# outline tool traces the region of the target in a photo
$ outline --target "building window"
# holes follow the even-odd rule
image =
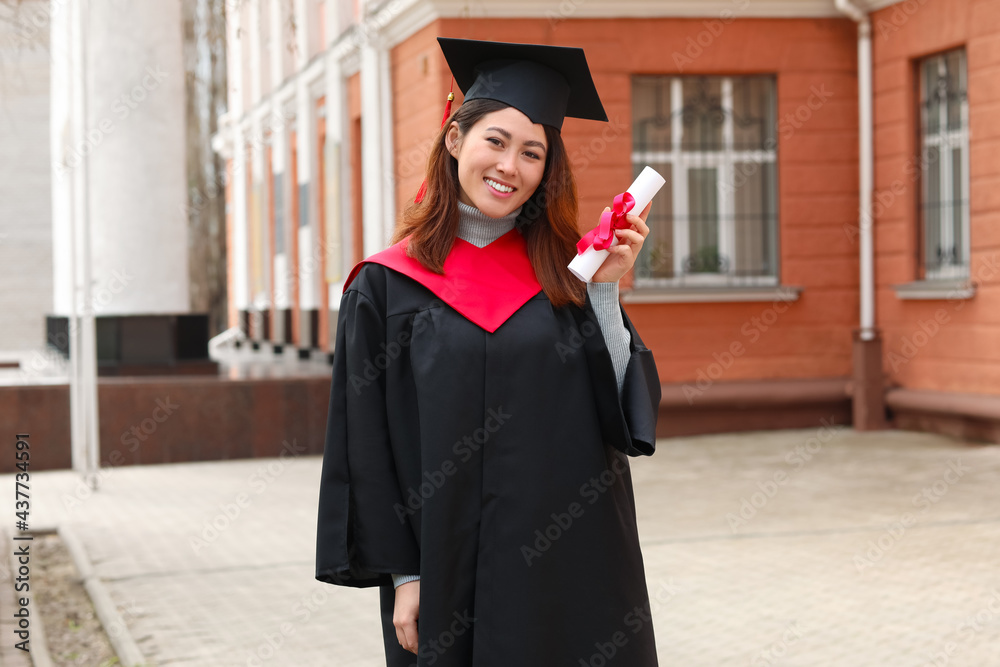
[[[969,274],[969,146],[966,59],[964,50],[960,49],[928,58],[920,62],[921,156],[922,174],[921,205],[924,279],[931,280],[966,278]]]
[[[636,286],[645,287],[773,285],[777,283],[777,153],[776,83],[773,76],[713,77],[634,76],[632,83],[633,101],[633,168],[636,175],[648,164],[666,178],[666,184],[656,198],[648,220],[651,232],[636,265]]]

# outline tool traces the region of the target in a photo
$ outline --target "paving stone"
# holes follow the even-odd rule
[[[971,445],[940,436],[902,432],[859,433],[842,429],[745,433],[660,440],[655,456],[632,461],[637,507],[661,665],[720,667],[728,665],[928,666],[947,650],[949,667],[1000,665],[1000,462],[1000,447]],[[100,492],[88,494],[69,471],[33,474],[33,520],[39,523],[72,525],[150,664],[196,667],[250,665],[377,667],[383,663],[376,591],[333,587],[313,581],[315,514],[321,461],[314,457],[117,468],[105,472]],[[0,516],[7,516],[14,478],[0,475]]]

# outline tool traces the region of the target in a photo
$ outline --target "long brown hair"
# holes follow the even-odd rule
[[[585,300],[585,285],[568,271],[567,265],[576,252],[578,208],[576,187],[560,132],[545,124],[544,129],[548,146],[543,177],[536,190],[523,206],[517,220],[517,225],[526,241],[528,256],[543,290],[555,308],[572,303],[582,307]],[[446,134],[452,122],[456,122],[463,137],[483,116],[507,107],[506,103],[485,99],[475,99],[462,104],[446,122],[435,140],[429,156],[426,176],[427,188],[423,202],[410,204],[393,236],[393,244],[410,235],[407,252],[428,269],[440,274],[458,231],[458,201],[459,185],[457,161],[446,148]]]

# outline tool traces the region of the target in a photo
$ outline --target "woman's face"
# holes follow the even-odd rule
[[[466,135],[462,136],[457,123],[453,122],[446,136],[449,153],[457,159],[461,202],[475,207],[489,217],[498,218],[508,214],[524,204],[540,184],[544,171],[547,147],[543,125],[534,123],[524,114],[512,106],[487,114],[471,127]]]

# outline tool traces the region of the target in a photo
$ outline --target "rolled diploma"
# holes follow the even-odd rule
[[[631,211],[638,215],[648,204],[665,183],[665,179],[660,174],[647,165],[627,190],[635,200],[635,205]],[[609,254],[608,250],[597,250],[592,246],[584,252],[575,256],[568,266],[569,270],[578,278],[585,282],[590,282],[593,276]],[[617,237],[613,234],[611,244],[613,246],[618,244]]]

